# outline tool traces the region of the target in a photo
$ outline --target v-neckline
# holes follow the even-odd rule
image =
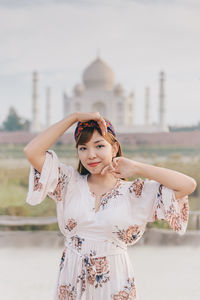
[[[100,210],[102,204],[102,200],[104,199],[106,195],[111,193],[115,190],[121,186],[121,183],[122,181],[119,177],[116,181],[115,185],[108,191],[100,195],[99,204],[98,210],[96,212],[95,209],[95,203],[97,198],[95,198],[99,196],[95,194],[95,193],[90,190],[90,187],[88,183],[88,175],[90,174],[86,174],[85,176],[86,186],[87,186],[87,190],[89,194],[92,198],[94,201],[94,205],[93,210],[94,214],[97,214]]]

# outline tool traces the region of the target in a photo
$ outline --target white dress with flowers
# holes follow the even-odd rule
[[[37,172],[31,164],[29,180],[29,190],[26,201],[33,206],[42,202],[47,195],[56,202],[58,225],[65,239],[65,243],[60,262],[55,290],[54,300],[80,299],[85,300],[101,300],[116,299],[139,300],[134,273],[127,251],[127,246],[135,244],[143,235],[147,222],[152,222],[156,220],[166,220],[172,229],[183,235],[187,226],[189,210],[188,200],[187,196],[181,199],[175,199],[174,191],[153,180],[144,180],[140,178],[133,181],[125,181],[120,179],[112,190],[102,195],[99,210],[95,213],[95,199],[89,188],[87,180],[88,175],[82,175],[72,166],[61,163],[53,150],[48,150],[41,173]]]

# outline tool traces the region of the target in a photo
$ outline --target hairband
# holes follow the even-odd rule
[[[83,129],[87,127],[91,127],[100,128],[97,122],[93,120],[88,120],[90,121],[82,122],[79,121],[75,130],[74,135],[75,140],[77,141],[79,135]],[[104,119],[106,123],[107,131],[110,131],[115,137],[116,135],[114,129],[111,123],[108,121]]]

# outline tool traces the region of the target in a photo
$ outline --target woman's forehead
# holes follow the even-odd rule
[[[104,139],[102,135],[96,130],[95,129],[92,135],[92,138],[91,139],[101,138]]]
[[[100,134],[99,133],[97,130],[94,130],[93,134],[90,140],[91,141],[89,141],[85,143],[81,143],[82,145],[91,144],[97,144],[99,142],[103,142],[108,143],[104,137]]]

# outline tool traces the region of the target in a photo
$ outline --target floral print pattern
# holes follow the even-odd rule
[[[69,218],[71,219],[68,219],[68,221],[65,227],[65,229],[69,229],[67,230],[71,231],[76,227],[77,223],[73,218]]]
[[[104,283],[108,281],[110,279],[109,274],[110,273],[109,266],[106,256],[102,257],[91,258],[89,264],[87,259],[86,261],[88,274],[88,282],[93,285],[95,282],[95,288],[99,287],[98,286],[102,287],[102,283]]]
[[[162,208],[160,207],[164,205],[163,200],[163,186],[164,185],[160,184],[158,189],[157,196],[158,201],[157,204],[157,208]]]
[[[110,279],[110,270],[108,261],[106,256],[100,257],[92,257],[97,254],[96,253],[95,251],[91,251],[89,255],[85,253],[83,260],[83,266],[81,274],[78,277],[77,283],[80,282],[82,283],[82,292],[84,292],[86,287],[86,280],[90,285],[94,285],[95,288],[100,287],[102,287],[104,283],[108,282]]]
[[[121,186],[121,182],[122,182],[120,178],[118,178],[115,185],[112,189],[111,191],[104,193],[101,195],[99,209],[97,210],[104,209],[106,207],[109,199],[115,198],[120,195],[122,195],[119,191],[119,187]],[[92,195],[95,199],[96,195],[94,192],[91,192]],[[95,208],[94,209],[95,211]]]
[[[41,175],[34,167],[34,178],[33,191],[41,191],[43,186],[42,187],[42,183],[40,182],[39,182]]]
[[[70,284],[66,285],[61,285],[59,288],[58,299],[61,300],[75,300],[76,298],[77,293],[75,287]]]
[[[134,192],[136,197],[139,198],[141,196],[144,185],[144,180],[140,179],[142,178],[139,178],[135,179],[132,183],[129,188],[130,193],[133,193]]]
[[[122,290],[117,293],[119,294],[116,294],[112,295],[112,299],[117,300],[135,300],[136,298],[136,290],[135,281],[134,277],[130,279],[130,278],[127,279],[127,283]]]
[[[177,232],[182,230],[183,223],[188,223],[189,205],[187,199],[184,203],[183,199],[177,199],[173,196],[171,200],[168,208],[166,208],[164,203],[163,200],[163,187],[165,187],[161,184],[160,183],[159,188],[157,194],[157,198],[156,209],[154,213],[153,220],[154,221],[159,220],[158,215],[159,211],[164,211],[164,215],[162,219],[167,221],[169,225],[173,230]],[[179,208],[178,210],[177,208],[177,204]]]
[[[58,169],[59,176],[57,185],[54,191],[55,192],[49,193],[49,196],[54,198],[58,201],[62,201],[63,200],[62,196],[62,192],[64,189],[65,185],[67,181],[67,175],[63,173],[63,172],[59,166]]]
[[[81,273],[82,274],[78,275],[77,280],[77,284],[81,283],[81,294],[83,294],[85,292],[86,288],[86,271],[84,267],[82,267]]]
[[[78,252],[79,251],[82,249],[82,244],[85,239],[80,237],[81,236],[76,235],[74,236],[72,236],[71,239],[71,243],[75,248]]]
[[[183,203],[183,206],[181,210],[181,218],[183,221],[183,222],[187,223],[188,219],[189,209],[188,203],[184,202],[186,203]]]
[[[60,267],[59,265],[60,268],[60,272],[61,271],[64,265],[65,258],[66,254],[66,247],[64,247],[64,248],[61,259],[60,263]]]
[[[177,231],[181,230],[182,227],[181,222],[181,218],[180,214],[177,213],[174,208],[173,204],[172,204],[169,209],[169,210],[166,211],[165,216],[166,214],[166,219],[170,226],[172,228],[176,231]]]
[[[131,244],[137,239],[141,236],[142,233],[139,226],[138,225],[130,226],[126,229],[119,229],[117,225],[116,224],[117,231],[112,232],[116,234],[117,234],[118,238],[127,244]]]

